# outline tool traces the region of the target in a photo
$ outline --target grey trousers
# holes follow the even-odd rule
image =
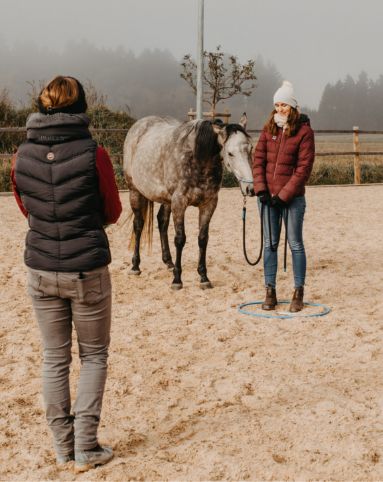
[[[53,434],[57,454],[66,455],[76,450],[91,449],[97,445],[97,433],[107,372],[107,361],[110,338],[111,310],[111,282],[108,266],[81,273],[68,273],[41,271],[28,268],[28,291],[32,298],[33,305],[41,332],[43,345],[43,393],[48,424]],[[69,382],[69,372],[71,361],[72,321],[77,333],[81,366],[76,398],[72,415]]]

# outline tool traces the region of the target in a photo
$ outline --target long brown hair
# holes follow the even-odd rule
[[[284,131],[285,136],[289,137],[295,135],[299,129],[300,125],[299,119],[300,115],[299,111],[295,108],[291,107],[290,111],[288,116],[286,129]],[[274,109],[271,113],[265,125],[264,124],[264,129],[272,135],[276,136],[278,132],[278,127],[274,120],[274,116],[277,111]]]

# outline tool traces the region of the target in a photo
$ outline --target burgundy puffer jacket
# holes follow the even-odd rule
[[[314,134],[307,116],[301,115],[301,124],[298,131],[294,136],[286,137],[283,133],[283,129],[279,127],[277,136],[273,136],[268,132],[263,130],[256,146],[253,157],[253,167],[254,189],[255,193],[258,194],[263,191],[268,191],[272,195],[277,195],[284,201],[288,203],[295,197],[305,194],[305,185],[309,178],[312,168],[315,156]]]

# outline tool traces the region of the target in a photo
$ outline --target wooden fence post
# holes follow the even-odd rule
[[[361,184],[361,178],[360,159],[359,138],[359,127],[354,125],[353,130],[353,138],[354,160],[354,184]]]
[[[225,124],[228,124],[229,122],[229,118],[230,116],[229,111],[226,107],[224,110],[224,116],[223,114]]]

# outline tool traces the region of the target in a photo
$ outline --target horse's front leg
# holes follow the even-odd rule
[[[207,203],[199,206],[199,237],[198,235],[199,255],[198,268],[197,270],[200,276],[200,287],[203,289],[212,288],[212,285],[207,276],[206,259],[206,255],[207,247],[209,236],[209,224],[212,216],[217,206],[218,196],[211,200]]]
[[[174,270],[174,263],[173,263],[170,251],[168,239],[168,228],[170,219],[171,209],[170,205],[162,204],[159,210],[157,215],[158,225],[161,243],[162,255],[162,259],[169,269]]]
[[[184,222],[185,211],[187,206],[187,204],[182,196],[176,196],[172,201],[171,210],[172,210],[175,232],[175,239],[174,239],[176,250],[176,259],[174,268],[173,272],[174,274],[174,278],[172,284],[172,289],[177,290],[182,288],[183,286],[181,278],[182,270],[181,261],[183,248],[186,242],[186,238]]]

